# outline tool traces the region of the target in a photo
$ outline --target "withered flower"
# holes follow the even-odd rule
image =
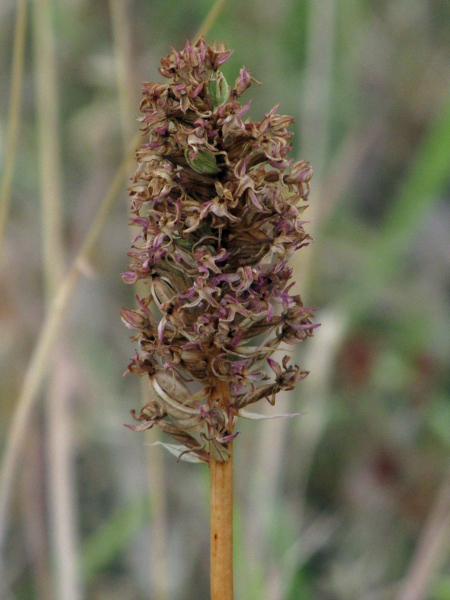
[[[141,431],[156,425],[180,443],[168,446],[177,456],[208,463],[210,454],[218,461],[228,460],[228,444],[236,435],[234,429],[237,416],[250,416],[243,408],[265,397],[272,405],[279,390],[291,390],[307,373],[289,365],[288,356],[279,364],[271,357],[282,343],[296,344],[313,334],[312,310],[303,306],[300,295],[290,295],[292,270],[286,265],[294,251],[309,244],[310,236],[304,231],[302,218],[313,170],[307,162],[287,159],[292,135],[287,129],[294,119],[277,114],[277,105],[259,123],[243,119],[251,102],[242,106],[238,98],[256,81],[244,67],[232,88],[218,68],[232,55],[222,44],[207,46],[202,38],[193,46],[188,42],[182,52],[174,51],[161,61],[160,72],[170,83],[144,83],[141,105],[143,132],[147,140],[137,152],[138,167],[130,189],[132,224],[140,229],[132,244],[130,271],[122,275],[126,283],[146,282],[149,296],[139,299],[137,310],[124,309],[121,315],[126,325],[137,332],[138,349],[127,370],[150,378],[155,397],[134,418],[141,423],[131,428]],[[229,400],[224,402],[219,390],[228,385]]]

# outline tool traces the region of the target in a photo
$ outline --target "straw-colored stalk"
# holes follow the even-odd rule
[[[77,543],[76,504],[73,438],[71,431],[73,426],[70,414],[71,379],[68,375],[67,357],[63,347],[64,334],[61,329],[55,348],[55,358],[52,362],[53,369],[47,382],[45,397],[46,469],[48,473],[46,484],[48,494],[50,543],[53,586],[53,596],[61,600],[80,600],[82,586],[77,568]],[[34,0],[32,15],[37,118],[41,214],[41,237],[46,304],[48,309],[62,279],[64,271],[63,217],[63,189],[59,116],[60,111],[57,75],[58,71],[57,54],[53,25],[52,5],[48,0]]]
[[[233,477],[233,461],[231,456],[227,462],[218,462],[211,458],[210,463],[210,492],[211,526],[210,538],[211,542],[210,554],[211,564],[211,600],[233,600]]]
[[[8,215],[14,171],[20,122],[21,104],[21,96],[23,77],[23,71],[25,51],[27,16],[27,4],[26,0],[19,0],[17,10],[13,49],[11,88],[9,103],[8,126],[5,148],[5,160],[4,171],[0,189],[0,268],[3,255],[3,239]]]
[[[211,600],[233,600],[233,469],[232,442],[228,447],[230,454],[229,460],[225,462],[218,462],[210,455],[210,552]],[[226,384],[221,384],[220,391],[223,406],[227,406],[230,402],[230,387]]]

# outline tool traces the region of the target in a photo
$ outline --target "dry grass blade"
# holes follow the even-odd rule
[[[72,424],[69,407],[73,380],[68,375],[67,358],[63,350],[64,327],[61,327],[55,345],[56,360],[44,391],[46,447],[45,469],[47,474],[46,483],[50,540],[50,550],[52,569],[53,596],[62,600],[79,600],[81,596],[81,583],[77,567],[77,551],[76,496],[74,488],[75,475],[73,459],[74,452],[71,431]],[[62,279],[64,270],[63,219],[63,176],[60,125],[60,108],[58,84],[58,64],[51,4],[48,0],[35,0],[33,4],[32,23],[34,55],[33,59],[35,75],[39,166],[40,174],[41,237],[46,307],[48,307]]]
[[[111,26],[114,43],[116,76],[117,80],[117,87],[120,113],[121,129],[124,143],[126,144],[133,132],[134,122],[133,116],[135,111],[133,67],[130,18],[128,12],[128,3],[122,0],[109,0],[109,6],[111,18]]]
[[[193,38],[194,42],[198,40],[201,36],[206,36],[212,26],[218,17],[223,8],[225,4],[226,0],[217,0],[215,4],[212,7],[210,11],[198,30]]]
[[[126,175],[131,167],[132,159],[131,150],[118,169],[110,188],[101,205],[76,259],[71,268],[59,287],[57,292],[53,299],[46,319],[43,325],[26,373],[21,393],[17,402],[17,406],[9,432],[1,465],[0,478],[0,547],[4,540],[6,531],[7,514],[12,494],[14,482],[14,476],[20,460],[22,445],[32,411],[50,364],[50,355],[54,341],[58,334],[64,316],[80,275],[84,270],[84,264],[92,251],[115,199],[119,193]],[[134,149],[141,134],[132,141],[131,147]]]
[[[62,215],[63,193],[61,148],[59,126],[59,98],[57,82],[57,66],[51,8],[48,0],[38,0],[33,3],[32,17],[34,45],[34,63],[36,94],[38,144],[41,195],[41,237],[46,298],[47,302],[53,297],[64,271],[64,257]]]
[[[0,267],[1,269],[3,241],[4,234],[9,208],[11,187],[14,171],[20,118],[21,102],[21,92],[22,88],[27,16],[27,4],[26,0],[19,0],[18,7],[14,39],[12,74],[12,82],[9,106],[8,128],[5,153],[6,158],[5,167],[0,195]]]
[[[70,403],[74,382],[73,371],[67,351],[63,346],[60,331],[55,347],[57,354],[54,371],[50,374],[45,394],[46,440],[46,463],[48,499],[48,519],[50,523],[52,576],[53,584],[53,597],[62,600],[81,600],[83,595],[81,578],[77,567],[78,541],[77,504],[77,492],[74,485],[76,478],[74,455],[74,426]]]
[[[436,499],[426,523],[420,539],[408,573],[397,597],[398,600],[423,600],[428,596],[430,582],[444,558],[449,547],[450,515],[450,472],[448,472],[437,494]]]

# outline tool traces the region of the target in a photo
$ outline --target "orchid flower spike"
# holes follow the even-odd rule
[[[248,414],[244,407],[266,398],[272,405],[279,390],[290,390],[308,374],[284,358],[280,364],[271,357],[281,344],[293,345],[313,335],[313,310],[304,306],[299,295],[290,295],[292,270],[287,264],[294,251],[306,246],[312,240],[303,227],[302,214],[306,206],[312,170],[308,162],[289,159],[292,117],[277,114],[278,105],[265,115],[260,123],[243,118],[251,102],[241,105],[239,99],[255,80],[243,66],[233,87],[228,84],[219,68],[232,55],[223,44],[208,46],[202,38],[194,46],[188,42],[181,52],[174,51],[161,61],[160,73],[168,83],[144,83],[141,107],[144,142],[137,152],[138,165],[130,191],[132,217],[129,224],[139,229],[129,253],[131,263],[123,278],[129,285],[141,279],[148,287],[148,296],[138,299],[138,309],[123,309],[122,320],[134,331],[138,348],[128,367],[128,371],[149,378],[154,393],[151,401],[137,414],[131,411],[138,424],[130,428],[143,431],[156,425],[179,443],[168,447],[180,458],[208,463],[210,455],[217,461],[226,461],[237,418]],[[226,385],[230,391],[225,403],[219,391]]]

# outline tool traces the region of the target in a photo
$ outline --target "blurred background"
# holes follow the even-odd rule
[[[280,113],[295,116],[293,158],[310,160],[315,170],[306,218],[315,243],[297,253],[293,263],[297,287],[306,305],[316,307],[320,329],[295,354],[296,361],[311,374],[293,393],[278,396],[276,412],[303,412],[296,419],[239,423],[235,451],[235,582],[237,600],[450,600],[450,167],[450,3],[445,0],[226,0],[205,38],[224,42],[235,51],[223,70],[230,83],[244,64],[264,86],[253,86],[245,98],[253,97],[250,116],[257,121],[278,102]],[[163,80],[157,71],[160,58],[194,37],[214,4],[209,0],[63,0],[1,0],[0,9],[0,173],[1,180],[0,431],[4,500],[0,529],[2,547],[0,597],[10,600],[205,600],[209,598],[209,538],[208,469],[180,462],[151,444],[159,439],[157,432],[135,433],[122,426],[143,403],[139,378],[122,376],[134,347],[120,319],[121,306],[133,307],[134,291],[121,280],[132,235],[127,223],[127,183],[135,169],[129,143],[137,133],[141,82]],[[93,252],[81,262],[53,340],[36,365],[36,349],[56,290],[70,268],[125,155],[129,157]],[[12,436],[17,459],[9,463]],[[33,389],[30,372],[43,381]]]

